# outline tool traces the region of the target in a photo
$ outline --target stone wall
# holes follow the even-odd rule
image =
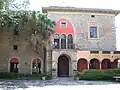
[[[43,61],[44,54],[43,56],[43,52],[41,52],[41,54],[36,53],[32,48],[30,42],[26,39],[22,37],[22,34],[24,33],[20,33],[20,35],[16,36],[14,36],[12,32],[1,32],[0,35],[0,72],[9,72],[10,70],[10,58],[15,57],[17,57],[19,61],[19,73],[31,73],[32,65],[32,60],[35,58],[41,58]],[[18,50],[13,50],[13,45],[18,45]],[[42,66],[42,71],[43,69],[43,64]]]
[[[69,60],[69,76],[72,76],[73,75],[73,71],[76,70],[77,70],[77,55],[76,50],[70,50],[72,49],[68,50],[70,49],[57,50],[58,49],[52,51],[52,69],[56,69],[55,76],[53,77],[57,77],[58,67],[58,58],[63,55],[65,55]]]
[[[113,14],[94,13],[90,13],[74,12],[48,12],[48,17],[53,20],[58,21],[59,19],[64,18],[70,21],[72,24],[74,28],[74,32],[75,34],[74,38],[74,42],[76,46],[76,48],[79,48],[83,50],[108,50],[106,51],[116,50],[116,40],[115,36],[116,38],[115,31],[115,15]],[[97,25],[98,29],[98,35],[99,35],[98,39],[91,39],[88,37],[89,31],[89,27],[90,23],[95,23]],[[91,18],[91,15],[95,15],[95,17],[93,18]]]

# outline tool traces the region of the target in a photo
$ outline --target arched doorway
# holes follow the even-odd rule
[[[58,59],[58,77],[68,77],[69,75],[69,58],[65,55],[61,55]]]
[[[19,66],[18,68],[18,66],[19,62],[17,58],[11,58],[10,63],[10,72],[18,73]]]
[[[99,60],[94,58],[95,59],[91,59],[90,62],[90,66],[89,64],[90,67],[88,68],[93,69],[100,69],[100,64]]]
[[[85,69],[88,69],[88,64],[86,59],[82,58],[78,60],[77,67],[77,71],[81,72]]]
[[[35,58],[34,60],[33,58],[32,65],[32,74],[41,73],[41,60],[37,58]]]
[[[111,63],[110,59],[103,59],[102,62],[101,67],[102,65],[102,69],[107,69],[111,68]]]

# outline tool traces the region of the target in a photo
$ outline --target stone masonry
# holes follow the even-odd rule
[[[77,12],[48,12],[48,17],[51,19],[56,21],[62,18],[64,18],[70,21],[72,24],[74,28],[75,35],[74,39],[74,43],[77,45],[75,46],[83,50],[94,50],[111,51],[116,50],[116,40],[115,36],[116,38],[115,31],[115,15],[113,14],[109,14],[93,13],[89,13],[85,12],[87,13]],[[88,37],[89,29],[89,23],[94,23],[98,26],[99,30],[98,28],[99,38],[97,39],[91,39]],[[89,16],[94,15],[95,15],[95,18],[92,18]]]
[[[112,53],[111,51],[116,51],[116,41],[115,22],[115,16],[119,13],[118,11],[95,9],[73,8],[75,7],[56,7],[53,6],[49,7],[43,7],[43,12],[46,13],[49,18],[57,22],[58,21],[61,19],[65,19],[69,21],[72,25],[74,29],[73,44],[74,42],[75,48],[70,50],[68,49],[53,49],[51,50],[52,54],[52,64],[51,68],[56,70],[57,71],[53,73],[55,78],[56,76],[57,78],[58,66],[58,59],[61,55],[65,55],[70,57],[69,62],[69,76],[73,76],[74,74],[74,70],[77,70],[77,65],[78,61],[80,58],[84,58],[87,60],[88,64],[87,65],[89,69],[89,64],[91,59],[96,58],[97,58],[101,63],[104,58],[108,58],[112,61],[114,61],[113,58],[119,58],[118,53],[117,55],[111,54],[105,54],[107,55],[99,54],[90,54],[90,51],[100,51],[100,53],[103,51],[109,51]],[[90,34],[89,27],[91,26],[95,26],[98,28],[97,31],[98,38],[94,39],[91,39],[89,36],[89,32]],[[52,44],[53,46],[54,40],[54,35],[51,39]],[[96,16],[93,18],[90,16],[92,15]],[[63,33],[61,34],[64,34],[64,30]],[[110,57],[113,56],[112,58]]]

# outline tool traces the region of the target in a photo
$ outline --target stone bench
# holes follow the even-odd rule
[[[120,76],[115,76],[113,77],[116,81],[120,81]]]

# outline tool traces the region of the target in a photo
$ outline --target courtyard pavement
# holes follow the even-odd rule
[[[50,86],[51,87],[55,90],[55,87],[59,87],[58,90],[61,86],[65,88],[66,87],[68,87],[70,89],[71,87],[75,87],[75,88],[79,87],[83,88],[81,87],[91,86],[89,87],[94,86],[94,87],[97,86],[105,86],[103,85],[107,86],[114,85],[119,85],[119,89],[115,89],[118,90],[120,90],[120,83],[116,82],[112,82],[98,81],[90,81],[78,80],[74,80],[71,78],[56,78],[58,79],[46,80],[0,80],[0,90],[31,90],[35,89],[33,90],[38,90],[42,88],[42,90],[45,90],[43,89],[47,90],[47,88],[48,86],[50,90]],[[107,90],[108,89],[103,88],[103,90]],[[91,90],[90,88],[89,90]],[[112,90],[111,88],[110,90]]]

